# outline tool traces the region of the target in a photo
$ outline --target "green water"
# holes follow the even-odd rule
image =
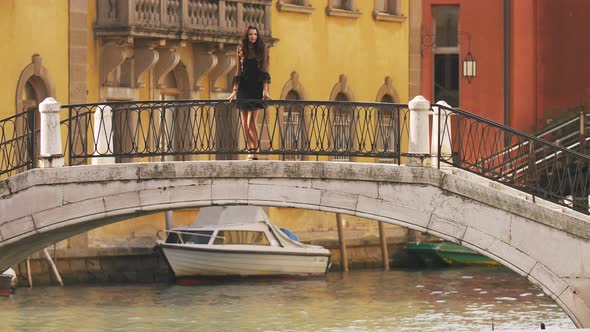
[[[330,273],[325,279],[301,281],[259,282],[252,281],[218,285],[184,286],[166,284],[97,286],[93,285],[54,287],[19,288],[15,296],[0,300],[0,313],[1,331],[296,331],[468,331],[491,330],[492,321],[496,330],[509,329],[539,328],[539,323],[544,322],[548,328],[574,328],[574,324],[552,300],[523,278],[504,268],[483,268],[479,267],[430,270],[410,270],[385,272],[377,270]]]

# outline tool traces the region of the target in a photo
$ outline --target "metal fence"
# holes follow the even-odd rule
[[[169,101],[72,105],[66,106],[68,117],[63,124],[68,133],[65,155],[71,164],[85,163],[88,158],[115,158],[119,161],[141,161],[147,158],[182,160],[196,159],[200,155],[210,155],[216,159],[238,159],[239,155],[248,153],[238,105],[224,100],[188,101]],[[345,160],[355,157],[374,157],[384,160],[389,159],[399,163],[400,157],[404,155],[401,145],[402,137],[407,140],[409,112],[406,105],[381,103],[320,102],[306,101],[265,101],[257,115],[257,131],[256,144],[259,148],[258,153],[262,155],[274,155],[286,159],[328,156],[338,160]]]
[[[8,176],[36,167],[39,132],[38,125],[36,119],[36,115],[38,111],[34,109],[30,109],[25,112],[0,120],[0,179],[3,175]]]
[[[462,110],[439,106],[451,116],[444,117],[444,111],[439,114],[441,133],[437,139],[440,151],[443,141],[450,140],[452,148],[452,155],[439,155],[440,161],[507,185],[533,195],[588,214],[588,196],[590,192],[590,160],[589,156],[542,139],[490,121]]]
[[[239,159],[248,153],[238,105],[224,100],[210,100],[204,101],[187,100],[177,101],[119,102],[63,106],[61,128],[66,165],[87,164],[101,160],[111,162],[138,162],[168,160]],[[440,164],[449,164],[542,198],[587,213],[590,190],[590,158],[586,155],[496,123],[459,109],[438,106],[441,111],[436,115],[439,125],[439,134],[430,139],[439,146],[436,153]],[[386,103],[321,102],[309,101],[263,101],[257,117],[257,152],[269,159],[290,160],[318,160],[380,162],[401,164],[408,155],[410,111],[407,105]],[[0,121],[0,179],[34,167],[38,154],[38,122],[35,118],[37,112],[32,110]],[[243,101],[257,103],[261,101]]]

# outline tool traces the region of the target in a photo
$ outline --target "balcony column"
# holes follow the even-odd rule
[[[61,105],[53,98],[49,97],[39,104],[40,120],[40,151],[39,164],[41,168],[64,167],[64,159],[62,149],[60,126],[60,115]]]
[[[266,36],[270,36],[272,35],[271,24],[272,8],[270,3],[269,3],[265,5],[264,24],[264,32]],[[310,6],[308,2],[310,1],[304,1],[304,5],[306,6]]]
[[[244,11],[243,4],[242,2],[238,2],[237,5],[237,18],[236,16],[237,22],[237,32],[240,33],[246,28],[244,25],[243,21]]]
[[[225,0],[220,0],[219,3],[218,11],[218,15],[219,31],[223,32],[227,32],[229,28],[227,27],[225,18],[226,6]]]
[[[409,142],[409,151],[410,156],[406,164],[408,166],[417,166],[424,167],[430,165],[429,132],[429,122],[428,115],[430,108],[430,102],[421,95],[417,96],[409,102],[410,115]]]

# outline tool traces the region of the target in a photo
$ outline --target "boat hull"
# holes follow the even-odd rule
[[[406,250],[416,255],[427,265],[438,265],[441,263],[451,265],[498,265],[498,263],[493,260],[470,249],[456,244],[444,242],[436,243],[423,242],[421,243],[409,243],[404,246]]]
[[[260,277],[279,276],[309,276],[322,275],[326,273],[329,265],[329,255],[321,254],[289,252],[259,252],[235,250],[215,250],[191,247],[179,247],[165,244],[160,246],[166,259],[176,278],[199,277],[229,277],[234,276],[247,277],[256,276]]]
[[[10,275],[7,275],[4,274],[0,275],[0,296],[8,296],[12,294],[13,294],[14,288],[14,277]]]

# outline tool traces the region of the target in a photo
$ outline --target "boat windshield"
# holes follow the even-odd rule
[[[213,244],[216,245],[260,245],[269,246],[270,243],[264,232],[258,231],[227,230],[219,230]]]
[[[196,244],[208,244],[211,237],[214,231],[195,231],[185,230],[181,232],[170,231],[165,243],[175,243]]]

